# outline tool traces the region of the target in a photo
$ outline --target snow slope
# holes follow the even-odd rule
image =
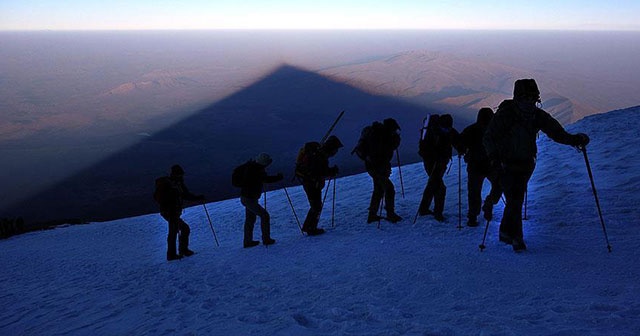
[[[327,206],[320,223],[329,233],[318,237],[301,236],[282,189],[268,193],[268,208],[272,216],[272,235],[278,242],[272,247],[241,248],[244,211],[237,198],[207,205],[221,244],[216,248],[202,205],[186,209],[183,218],[191,225],[193,257],[175,262],[165,262],[166,224],[158,214],[26,234],[0,241],[0,335],[434,335],[640,335],[640,270],[636,256],[640,246],[640,193],[639,107],[588,117],[568,127],[571,132],[588,132],[592,140],[588,150],[612,252],[608,254],[582,154],[541,136],[539,163],[530,185],[525,234],[528,250],[518,254],[497,241],[497,224],[490,225],[484,253],[478,250],[485,226],[458,229],[457,158],[445,182],[449,188],[445,213],[449,222],[439,223],[430,218],[419,218],[415,226],[411,224],[427,179],[420,163],[402,167],[406,198],[397,193],[397,211],[406,219],[395,225],[383,221],[380,229],[366,223],[366,209],[372,186],[367,174],[338,179],[335,212],[335,228],[331,228],[331,207]],[[299,217],[303,217],[308,206],[300,187],[289,189]],[[494,214],[500,219],[502,207],[499,203]],[[463,218],[467,199],[463,197]],[[392,178],[398,182],[396,169]],[[259,238],[259,224],[254,235]]]

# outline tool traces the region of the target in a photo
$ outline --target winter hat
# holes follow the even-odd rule
[[[255,157],[254,161],[259,164],[266,167],[272,163],[272,158],[266,153],[261,153]]]
[[[173,176],[181,176],[185,173],[183,169],[180,165],[176,164],[171,167],[171,171],[170,175]]]
[[[385,127],[386,127],[393,130],[400,130],[400,127],[396,120],[392,118],[386,118],[388,119],[384,119],[383,123]]]
[[[338,149],[344,146],[340,140],[336,136],[332,135],[327,138],[327,139],[324,143],[323,147],[330,149]]]
[[[514,90],[513,94],[514,98],[530,96],[536,97],[540,97],[540,92],[536,83],[534,79],[520,79],[515,82],[514,86]]]

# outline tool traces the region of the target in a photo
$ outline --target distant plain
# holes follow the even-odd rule
[[[453,113],[459,131],[475,120],[475,112],[482,106],[497,107],[501,100],[511,97],[513,82],[519,78],[536,78],[542,92],[542,107],[567,124],[592,114],[640,105],[640,32],[485,31],[156,31],[144,32],[0,32],[0,181],[4,196],[0,202],[0,217],[23,216],[28,223],[74,219],[85,221],[105,220],[157,211],[150,196],[154,178],[165,174],[172,163],[184,164],[187,183],[194,190],[216,200],[237,196],[229,181],[232,167],[263,151],[274,155],[273,172],[283,171],[290,185],[296,151],[305,141],[320,140],[340,111],[347,112],[334,131],[346,145],[335,160],[344,175],[363,171],[361,163],[350,154],[362,126],[390,116],[399,120],[403,138],[400,153],[404,163],[417,162],[417,139],[421,121],[427,113]]]

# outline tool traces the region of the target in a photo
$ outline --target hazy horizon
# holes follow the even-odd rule
[[[30,29],[74,30],[81,29],[123,30],[132,29],[353,29],[516,29],[625,30],[640,31],[640,26],[635,14],[640,12],[640,5],[637,1],[625,0],[613,2],[604,2],[595,0],[563,1],[542,0],[535,2],[521,0],[505,1],[424,1],[416,0],[394,1],[387,0],[351,1],[327,0],[322,2],[298,0],[273,0],[268,2],[251,0],[241,2],[189,0],[177,2],[162,2],[143,0],[133,2],[117,0],[108,2],[93,0],[68,0],[62,3],[44,0],[6,0],[0,3],[0,30]]]

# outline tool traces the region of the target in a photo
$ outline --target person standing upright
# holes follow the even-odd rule
[[[513,99],[502,101],[494,117],[490,122],[483,138],[483,142],[492,168],[499,177],[506,199],[506,203],[501,222],[499,240],[512,246],[514,251],[527,250],[523,239],[522,218],[522,208],[527,185],[536,165],[537,149],[536,139],[539,131],[545,132],[553,141],[563,144],[574,146],[586,146],[589,142],[589,138],[585,133],[570,134],[563,128],[559,122],[548,113],[537,106],[540,101],[540,92],[534,79],[518,79],[514,84]]]
[[[399,146],[401,139],[399,133],[400,127],[395,119],[391,118],[387,118],[381,123],[376,121],[371,125],[364,128],[357,146],[354,151],[365,163],[366,172],[371,176],[373,183],[373,190],[368,210],[368,214],[367,223],[372,223],[381,219],[378,213],[383,196],[385,201],[386,219],[391,222],[395,223],[403,219],[395,211],[395,191],[394,186],[390,179],[391,171],[391,161],[395,152]]]
[[[310,206],[309,210],[303,224],[302,231],[311,236],[322,234],[326,230],[318,228],[319,218],[323,207],[322,190],[325,185],[325,179],[329,177],[335,177],[338,173],[338,166],[329,167],[329,159],[337,154],[339,148],[343,147],[342,143],[337,137],[332,135],[322,144],[316,142],[312,142],[305,144],[305,152],[303,156],[297,164],[296,173],[301,180],[305,192]]]
[[[437,124],[432,126],[427,132],[431,132],[425,141],[430,141],[428,145],[421,143],[419,152],[423,160],[424,169],[429,177],[427,184],[424,189],[418,212],[419,216],[433,215],[435,219],[442,222],[446,220],[443,213],[446,193],[446,187],[444,183],[443,178],[453,153],[453,146],[457,146],[459,134],[453,127],[453,119],[451,115],[447,114],[442,114],[437,119]],[[430,210],[432,200],[434,203],[434,211]]]
[[[243,247],[248,248],[258,245],[260,241],[253,241],[253,234],[254,226],[258,216],[261,221],[262,241],[264,245],[270,245],[275,243],[270,234],[270,216],[266,209],[259,204],[259,200],[264,188],[264,183],[272,183],[277,182],[283,179],[282,172],[272,176],[266,174],[266,167],[272,163],[272,159],[267,153],[260,153],[259,155],[234,169],[232,179],[232,183],[236,186],[241,188],[240,195],[241,204],[245,207],[245,217]]]
[[[497,176],[491,174],[490,163],[483,144],[483,137],[489,123],[493,117],[494,113],[492,109],[488,107],[483,107],[478,112],[476,122],[463,130],[461,134],[461,145],[467,167],[468,179],[467,178],[468,198],[468,218],[467,225],[471,227],[478,226],[477,216],[480,215],[482,199],[482,188],[485,179],[489,180],[491,187],[490,191],[483,202],[486,204],[483,209],[491,209],[499,200],[502,193]],[[486,220],[491,220],[491,213],[490,211],[483,216]]]
[[[168,223],[167,250],[167,260],[173,260],[180,259],[184,256],[190,256],[195,253],[189,249],[189,243],[190,227],[181,218],[184,200],[205,202],[205,195],[193,195],[185,185],[183,177],[185,173],[182,167],[177,164],[171,167],[170,175],[156,179],[156,189],[153,196],[160,208],[160,214]],[[176,253],[176,239],[180,232],[179,243],[179,254]]]

